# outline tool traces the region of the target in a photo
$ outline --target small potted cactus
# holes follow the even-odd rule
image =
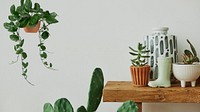
[[[138,47],[137,50],[133,49],[134,48],[129,47],[131,51],[132,52],[128,52],[135,58],[131,59],[132,65],[131,64],[130,69],[132,77],[132,81],[134,86],[147,86],[149,79],[150,66],[148,65],[147,64],[146,60],[144,60],[150,57],[147,55],[146,54],[151,51],[147,50],[146,51],[146,46],[142,46],[144,45],[140,43],[138,43]]]
[[[183,60],[183,62],[174,63],[173,66],[173,73],[175,77],[179,80],[180,80],[181,84],[181,87],[185,87],[186,86],[186,82],[191,82],[191,86],[194,87],[195,87],[196,81],[200,75],[200,69],[199,58],[197,57],[197,53],[194,47],[188,39],[186,40],[187,42],[190,46],[191,51],[187,49],[185,50],[184,51],[183,56],[182,54]]]

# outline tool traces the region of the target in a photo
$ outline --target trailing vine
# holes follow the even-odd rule
[[[47,49],[44,43],[46,39],[48,39],[50,35],[48,26],[55,23],[58,23],[58,20],[56,19],[57,15],[55,12],[50,12],[47,10],[45,11],[41,8],[39,3],[34,3],[34,6],[31,0],[20,0],[20,5],[16,7],[17,6],[13,5],[10,8],[10,13],[12,13],[8,16],[9,22],[5,22],[4,24],[4,28],[8,30],[8,32],[11,32],[10,36],[9,36],[12,41],[16,42],[16,44],[14,46],[14,50],[17,56],[17,59],[11,63],[15,63],[19,61],[20,60],[21,61],[21,65],[22,73],[21,73],[29,84],[33,85],[32,83],[28,81],[27,77],[29,62],[27,61],[26,60],[28,56],[23,47],[25,40],[20,36],[19,31],[21,28],[30,27],[35,27],[39,22],[43,23],[38,32],[39,34],[39,42],[38,46],[39,50],[39,54],[42,62],[45,67],[49,69],[55,70],[52,63],[47,62],[48,51],[45,49]]]

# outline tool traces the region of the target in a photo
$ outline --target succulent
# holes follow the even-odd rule
[[[129,100],[131,101],[127,101],[123,103],[121,107],[118,108],[117,112],[138,112],[138,107],[136,103],[133,102],[135,101]]]
[[[104,83],[104,79],[102,70],[100,68],[96,68],[93,73],[90,85],[90,88],[88,96],[89,96],[88,101],[87,108],[83,107],[85,106],[80,106],[77,110],[77,112],[95,112],[97,109],[101,101],[103,91]],[[43,112],[74,112],[73,108],[69,100],[65,98],[61,98],[59,99],[55,102],[54,107],[49,103],[46,103],[43,108]]]
[[[199,58],[197,57],[197,53],[194,47],[188,39],[186,40],[190,46],[191,50],[191,51],[187,49],[185,50],[184,51],[183,56],[182,54],[183,59],[183,63],[186,64],[193,64],[195,62],[199,62]]]
[[[24,49],[25,39],[20,36],[20,30],[21,28],[30,27],[34,27],[39,24],[41,23],[42,24],[38,32],[39,34],[39,40],[38,47],[41,60],[43,64],[46,68],[53,69],[52,66],[53,66],[52,63],[47,62],[48,52],[46,47],[44,43],[45,43],[45,40],[49,38],[50,35],[48,26],[50,25],[58,22],[57,18],[56,20],[57,14],[54,12],[50,12],[47,10],[43,10],[38,2],[33,4],[31,0],[20,0],[20,4],[21,5],[17,6],[13,4],[10,8],[10,15],[8,16],[9,22],[5,22],[4,24],[4,28],[8,30],[11,34],[10,34],[9,38],[16,43],[14,46],[14,50],[17,56],[17,57],[16,61],[11,62],[14,63],[15,63],[19,60],[21,61],[22,69],[22,76],[31,84],[27,79],[27,73],[29,64],[27,60],[26,60],[28,56],[27,52]]]
[[[147,64],[147,61],[146,63],[145,59],[151,57],[144,54],[146,54],[151,51],[149,50],[144,49],[147,47],[142,45],[144,44],[138,43],[138,49],[136,50],[130,47],[129,47],[132,51],[133,52],[129,52],[129,53],[136,58],[132,59],[131,58],[132,65],[135,66],[143,66]]]

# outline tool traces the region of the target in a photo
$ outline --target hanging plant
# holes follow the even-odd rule
[[[25,31],[29,33],[34,33],[38,32],[39,34],[39,41],[38,45],[40,57],[43,64],[46,68],[53,69],[53,64],[47,61],[48,54],[47,49],[45,45],[45,40],[47,40],[48,39],[50,35],[48,26],[52,24],[58,23],[58,20],[56,19],[57,15],[55,12],[51,12],[47,10],[43,10],[38,2],[33,4],[31,0],[20,0],[20,5],[18,6],[12,5],[10,8],[10,15],[8,16],[9,22],[5,22],[4,25],[5,29],[12,33],[9,36],[12,41],[16,42],[15,46],[14,44],[14,50],[17,56],[17,60],[12,63],[14,63],[18,61],[19,60],[21,61],[22,69],[22,76],[31,84],[27,79],[27,75],[28,67],[29,64],[28,61],[26,61],[28,55],[24,49],[23,46],[25,42],[25,40],[24,38],[20,36],[19,30],[23,27]]]

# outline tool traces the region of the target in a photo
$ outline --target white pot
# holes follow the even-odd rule
[[[200,75],[200,66],[199,62],[198,64],[188,64],[178,63],[174,63],[173,66],[173,73],[176,78],[181,81],[181,87],[185,87],[186,82],[191,82],[191,86],[194,87],[195,87],[196,81]]]

